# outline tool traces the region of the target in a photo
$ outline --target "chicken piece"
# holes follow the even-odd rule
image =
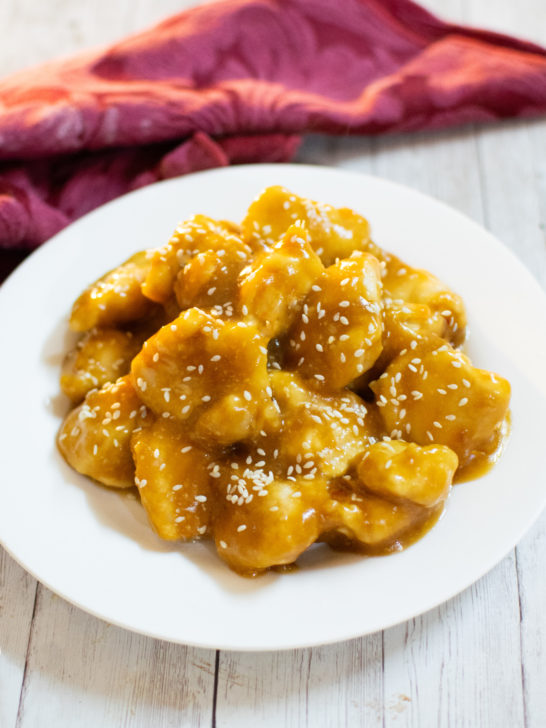
[[[367,405],[356,395],[347,391],[324,394],[311,389],[295,374],[287,372],[271,372],[270,379],[273,396],[278,403],[283,425],[277,432],[267,435],[268,447],[263,445],[267,467],[270,467],[270,449],[277,450],[276,463],[284,467],[283,477],[289,478],[302,477],[306,479],[321,477],[331,478],[343,474],[365,449],[369,438],[378,436],[380,419],[374,405]]]
[[[176,278],[179,272],[194,256],[207,251],[213,251],[217,256],[233,245],[240,250],[240,254],[246,258],[246,247],[234,233],[237,228],[231,223],[224,221],[217,221],[203,215],[197,215],[178,225],[167,244],[153,251],[150,268],[142,286],[143,293],[150,299],[159,303],[164,303],[172,296]]]
[[[316,282],[304,302],[302,312],[288,332],[287,363],[298,371],[303,377],[323,383],[325,387],[336,388],[344,387],[370,368],[375,362],[382,350],[381,295],[380,270],[377,258],[365,253],[357,253],[330,266]]]
[[[131,444],[136,469],[135,480],[142,502],[153,528],[160,537],[167,540],[187,540],[201,538],[207,531],[211,513],[210,478],[207,466],[209,462],[209,455],[191,443],[183,428],[175,420],[162,418],[133,433]]]
[[[144,339],[130,331],[123,331],[111,328],[105,329],[93,329],[85,333],[75,348],[68,353],[63,362],[60,381],[62,391],[75,403],[79,403],[91,389],[99,388],[108,382],[112,382],[129,372],[131,360],[139,352]]]
[[[330,265],[337,259],[348,257],[355,249],[374,253],[380,250],[370,241],[368,220],[347,208],[337,208],[294,195],[288,190],[279,186],[272,186],[263,191],[250,206],[241,226],[245,240],[255,246],[262,242],[272,246],[294,222],[299,220],[304,222],[310,234],[311,245],[326,267]]]
[[[298,305],[324,271],[324,267],[309,243],[309,236],[305,228],[298,225],[291,225],[278,243],[258,254],[250,265],[244,269],[240,277],[239,306],[241,312],[257,325],[265,336],[272,338],[285,331],[296,316]]]
[[[57,439],[59,450],[69,465],[82,474],[89,476],[105,485],[123,488],[134,486],[134,464],[131,456],[130,441],[131,435],[135,429],[141,427],[148,414],[147,409],[140,401],[128,376],[124,376],[113,383],[106,384],[102,389],[91,391],[80,406],[72,410],[64,420]]]
[[[414,304],[410,303],[400,304],[392,303],[384,306],[383,313],[383,351],[379,358],[384,364],[383,370],[404,348],[409,349],[415,346],[412,342],[419,342],[432,336],[443,338],[447,330],[447,324],[445,319],[441,314],[434,312],[425,304]]]
[[[458,459],[455,453],[447,447],[440,445],[422,447],[416,444],[399,441],[373,443],[365,452],[357,467],[358,481],[363,487],[363,495],[369,490],[376,495],[393,499],[405,499],[427,508],[436,506],[446,500],[451,487],[453,476],[458,466]]]
[[[78,298],[73,305],[69,323],[74,331],[83,332],[95,327],[106,328],[115,326],[140,319],[154,309],[154,304],[143,295],[141,288],[141,284],[147,274],[151,260],[151,251],[142,251],[134,255],[121,265],[108,273],[89,286]]]
[[[467,356],[456,350],[442,340],[431,337],[413,349],[395,358],[380,378],[371,384],[386,428],[391,437],[411,440],[421,445],[444,444],[457,454],[461,468],[468,464],[479,453],[486,455],[496,448],[499,431],[507,414],[510,396],[510,385],[506,380],[493,373],[475,368]]]
[[[261,428],[264,420],[274,409],[268,384],[266,342],[251,323],[224,321],[196,308],[187,310],[145,342],[142,349],[132,362],[132,377],[141,398],[158,416],[172,416],[192,429],[192,437],[216,441],[224,445],[249,437]]]
[[[402,549],[405,535],[413,532],[431,516],[429,510],[406,501],[395,503],[371,494],[361,495],[347,487],[350,481],[347,477],[330,485],[332,495],[327,510],[327,529],[321,538],[335,548],[345,549],[359,547],[366,552],[375,553],[385,553]]]
[[[394,358],[402,351],[413,348],[421,341],[431,336],[444,336],[447,329],[446,321],[441,314],[432,312],[426,304],[394,303],[389,303],[383,307],[382,316],[382,351],[372,368],[359,377],[350,387],[357,392],[365,392],[370,382],[378,378]]]
[[[178,303],[181,309],[197,306],[208,307],[232,303],[237,295],[239,274],[247,264],[252,255],[251,249],[235,236],[231,236],[229,243],[224,249],[216,250],[208,250],[197,254],[178,272],[174,286],[174,292]]]
[[[327,495],[325,483],[321,481],[301,480],[294,482],[276,479],[246,465],[244,459],[239,458],[212,472],[218,477],[215,483],[218,493],[218,510],[214,519],[214,537],[219,556],[234,570],[249,576],[255,576],[260,572],[273,566],[290,564],[318,538],[321,527],[321,506]]]
[[[446,320],[446,329],[444,337],[455,346],[459,346],[464,342],[466,335],[466,313],[462,298],[451,290],[437,278],[427,271],[413,268],[402,261],[395,256],[389,255],[383,272],[383,289],[385,298],[406,303],[427,304],[433,313],[438,313]]]

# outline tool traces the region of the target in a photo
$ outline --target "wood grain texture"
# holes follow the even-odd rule
[[[526,728],[543,728],[546,718],[546,634],[545,625],[546,603],[546,580],[544,576],[546,568],[546,511],[527,536],[521,541],[516,550],[517,558],[517,568],[521,621],[521,633],[522,677]]]
[[[164,728],[178,726],[210,726],[212,719],[212,703],[215,667],[215,652],[184,647],[146,638],[107,624],[82,612],[40,586],[38,592],[28,654],[25,678],[17,720],[17,728],[34,728],[38,726],[77,726],[81,728],[95,728],[99,726],[126,726]]]
[[[0,726],[10,727],[15,725],[21,688],[24,676],[28,644],[37,587],[36,581],[12,560],[4,550],[0,548]]]
[[[243,727],[348,726],[434,728],[544,728],[546,711],[546,513],[518,547],[489,574],[465,592],[436,610],[379,634],[328,647],[282,653],[245,654],[212,652],[170,645],[120,630],[81,612],[40,586],[35,600],[36,584],[0,549],[0,727],[5,728],[96,726],[192,726]],[[546,122],[538,120],[380,139],[307,137],[297,160],[378,174],[412,186],[447,202],[489,228],[546,284]],[[115,40],[194,3],[182,0],[48,0],[6,0],[0,4],[0,27],[6,29],[0,48],[0,75],[44,60]],[[546,2],[531,0],[421,0],[426,7],[457,22],[467,22],[526,37],[546,45]]]
[[[253,728],[258,725],[292,728],[323,726],[382,726],[383,712],[382,655],[382,642],[381,633],[364,638],[326,647],[281,653],[245,654],[224,652],[220,654],[216,711],[216,727],[221,728],[236,726],[240,728]]]
[[[523,702],[520,660],[518,593],[514,577],[515,568],[513,555],[461,595],[429,613],[385,632],[385,705],[399,705],[399,714],[386,713],[385,727],[432,728],[470,728],[476,726],[523,726]],[[504,659],[494,659],[500,641],[501,645]],[[407,696],[404,704],[396,701],[399,695]]]

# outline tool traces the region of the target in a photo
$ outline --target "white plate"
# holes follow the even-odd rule
[[[546,297],[528,271],[491,235],[461,214],[419,193],[381,179],[306,165],[252,165],[206,172],[157,184],[114,201],[75,223],[29,258],[0,289],[1,374],[3,382],[0,541],[17,561],[50,589],[92,614],[132,630],[171,641],[215,648],[247,650],[281,649],[339,641],[382,629],[424,612],[457,594],[487,572],[510,550],[542,510],[546,497],[544,470],[544,418],[546,355]],[[198,212],[239,221],[247,205],[264,186],[282,183],[298,193],[336,205],[352,207],[369,217],[376,242],[416,265],[429,268],[464,297],[468,308],[471,334],[469,352],[477,365],[498,371],[512,382],[512,435],[499,465],[483,479],[456,486],[443,518],[427,536],[404,552],[379,559],[337,554],[320,545],[303,556],[299,572],[246,580],[229,571],[206,544],[170,545],[155,537],[138,502],[97,486],[67,467],[57,452],[54,442],[64,404],[58,393],[59,364],[71,338],[66,325],[70,304],[85,285],[138,249],[163,244],[178,221]]]

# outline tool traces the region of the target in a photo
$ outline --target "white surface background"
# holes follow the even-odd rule
[[[546,523],[545,514],[518,547],[488,575],[458,597],[426,615],[376,635],[333,646],[282,653],[243,654],[186,648],[134,635],[101,622],[72,607],[35,582],[5,554],[0,554],[0,721],[1,728],[47,726],[226,726],[363,726],[399,727],[474,726],[543,728],[546,724]],[[546,286],[546,121],[535,121],[382,139],[312,137],[305,142],[297,160],[380,174],[436,196],[483,224],[511,248]],[[182,0],[4,0],[0,5],[0,73],[6,73],[36,62],[109,41],[191,4]],[[426,0],[423,4],[446,17],[524,36],[546,45],[546,4],[541,0]],[[343,604],[331,619],[343,619]]]

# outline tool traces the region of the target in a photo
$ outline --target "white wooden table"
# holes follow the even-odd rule
[[[454,727],[545,728],[546,722],[546,517],[544,513],[530,533],[494,570],[468,590],[436,610],[385,632],[329,647],[281,653],[243,654],[193,649],[145,638],[106,624],[67,604],[35,581],[0,549],[0,728],[154,726],[272,727],[289,726]],[[297,159],[370,172],[416,187],[451,204],[483,224],[510,247],[545,286],[546,275],[546,120],[382,139],[313,137],[306,141]],[[119,37],[192,3],[181,0],[4,0],[0,4],[0,74]],[[546,2],[538,0],[424,0],[427,7],[450,18],[524,36],[546,45]]]

